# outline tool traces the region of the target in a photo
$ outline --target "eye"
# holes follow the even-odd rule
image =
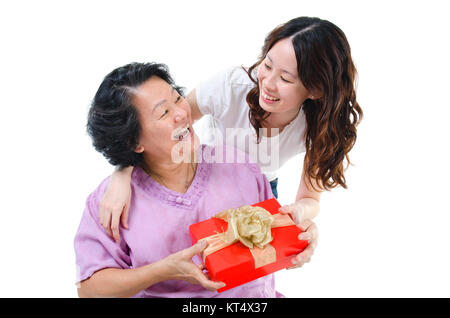
[[[271,68],[266,62],[265,64],[265,68],[269,70],[271,70]]]
[[[164,117],[169,111],[167,109],[166,110],[165,109],[163,113],[160,117],[160,119]]]
[[[282,81],[289,83],[293,83],[292,82],[287,80],[281,76]]]
[[[176,99],[175,103],[177,104],[182,98],[181,96],[178,96]]]

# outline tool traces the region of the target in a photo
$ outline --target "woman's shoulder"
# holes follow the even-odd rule
[[[241,113],[243,109],[246,109],[245,97],[249,91],[254,85],[245,70],[240,66],[233,66],[216,73],[198,84],[196,88],[196,92],[197,104],[201,113],[204,114],[210,114],[216,119],[222,117],[226,112],[233,120],[236,116],[232,110],[230,113],[230,108]],[[230,106],[235,106],[231,108]]]
[[[254,84],[250,78],[247,72],[247,69],[242,66],[234,66],[228,69],[228,74],[229,82],[232,84],[237,85],[254,86]]]

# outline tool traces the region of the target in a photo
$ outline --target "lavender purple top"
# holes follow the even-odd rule
[[[189,225],[210,218],[222,210],[259,202],[273,197],[269,183],[256,164],[250,163],[210,163],[210,154],[215,154],[215,149],[203,145],[198,149],[200,161],[193,181],[187,192],[183,194],[168,189],[153,180],[139,166],[134,169],[131,180],[132,194],[129,213],[129,230],[120,229],[121,242],[117,243],[109,237],[99,222],[98,211],[99,203],[108,183],[108,179],[104,180],[94,192],[88,197],[83,215],[74,242],[77,268],[79,272],[78,281],[85,280],[101,269],[110,268],[120,268],[124,269],[140,267],[162,259],[171,254],[192,246],[188,229]],[[169,280],[158,283],[135,295],[135,297],[252,297],[277,297],[281,295],[275,291],[273,275],[269,275],[221,293],[209,291],[200,286],[179,280]],[[199,258],[193,258],[196,263],[200,262]]]

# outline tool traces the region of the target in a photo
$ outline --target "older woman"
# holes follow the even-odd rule
[[[198,145],[192,126],[190,107],[182,96],[180,88],[175,85],[165,65],[152,63],[143,64],[133,63],[117,69],[107,75],[98,90],[89,112],[87,127],[95,148],[102,153],[113,165],[135,167],[131,178],[132,192],[130,203],[129,230],[121,230],[121,242],[114,241],[100,224],[98,206],[101,198],[108,184],[108,178],[87,198],[86,207],[75,240],[76,259],[79,272],[79,297],[90,297],[276,297],[273,274],[218,294],[215,290],[224,286],[222,282],[213,282],[204,274],[202,265],[192,262],[193,256],[201,252],[206,246],[199,244],[192,246],[188,230],[189,225],[211,217],[222,210],[262,201],[272,197],[270,184],[260,171],[257,165],[248,162],[239,164],[221,164],[204,160],[217,153],[215,149]]]

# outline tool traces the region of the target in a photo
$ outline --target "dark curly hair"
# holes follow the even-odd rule
[[[94,146],[96,150],[103,154],[110,163],[117,166],[121,169],[128,166],[137,166],[142,164],[143,160],[143,154],[134,151],[138,145],[141,128],[139,121],[139,115],[137,110],[132,103],[133,94],[133,90],[145,82],[153,76],[157,76],[175,88],[178,93],[183,96],[183,89],[175,84],[169,72],[168,68],[165,64],[151,63],[131,63],[114,70],[106,76],[98,89],[93,101],[89,110],[87,124],[87,131],[92,140]]]
[[[249,118],[259,137],[259,129],[263,120],[270,116],[259,104],[259,87],[258,80],[252,77],[253,72],[262,62],[271,48],[279,41],[286,38],[291,38],[297,61],[297,68],[299,76],[304,86],[309,90],[316,90],[322,93],[319,99],[307,99],[302,106],[306,119],[307,127],[305,133],[306,151],[303,168],[309,184],[316,190],[329,190],[339,185],[347,189],[344,171],[350,163],[348,154],[354,145],[357,137],[356,128],[363,117],[363,113],[356,99],[355,84],[357,72],[351,57],[350,47],[344,33],[331,22],[317,18],[307,17],[299,17],[279,26],[269,33],[265,40],[259,60],[246,71],[251,80],[255,83],[255,87],[249,91],[246,100],[250,107]],[[311,178],[316,181],[320,189],[316,189],[312,183]],[[344,159],[348,161],[344,170]]]

